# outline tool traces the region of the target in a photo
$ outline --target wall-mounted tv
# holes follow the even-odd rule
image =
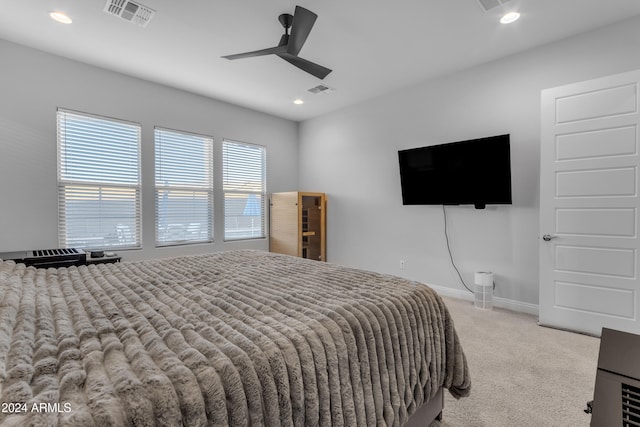
[[[457,205],[470,204],[480,209],[490,204],[512,204],[510,154],[510,134],[502,135],[398,151],[403,205]]]

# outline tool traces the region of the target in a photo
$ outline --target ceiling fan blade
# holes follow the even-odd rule
[[[298,54],[305,42],[317,18],[316,14],[300,6],[296,6],[294,14],[288,46],[287,53],[294,55]]]
[[[285,53],[277,55],[286,61],[308,73],[309,73],[320,79],[324,79],[332,70],[299,57],[297,56]]]
[[[230,60],[260,56],[268,55],[271,54],[275,54],[286,53],[287,47],[286,45],[284,46],[280,46],[264,49],[248,52],[237,54],[223,56],[221,57]]]

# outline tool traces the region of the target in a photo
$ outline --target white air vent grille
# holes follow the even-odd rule
[[[155,13],[155,10],[135,2],[128,0],[107,0],[104,11],[112,15],[118,16],[122,19],[138,25],[145,28]]]
[[[511,0],[478,0],[478,1],[480,5],[483,9],[485,11],[489,11],[489,10],[502,5],[510,1]]]
[[[318,86],[308,89],[308,91],[314,94],[325,94],[330,93],[335,91],[335,89],[325,85],[320,84]]]

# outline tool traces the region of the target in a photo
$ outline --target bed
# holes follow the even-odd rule
[[[396,277],[256,250],[242,250],[202,255],[64,268],[37,269],[8,261],[0,262],[0,425],[119,426],[378,426],[427,425],[441,414],[444,388],[457,399],[470,393],[470,380],[466,360],[448,311],[439,296],[427,286]]]

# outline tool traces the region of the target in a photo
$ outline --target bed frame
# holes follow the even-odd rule
[[[408,420],[404,427],[429,427],[434,420],[442,421],[442,413],[444,405],[444,395],[443,388],[440,388],[435,396],[426,403],[421,406]]]

